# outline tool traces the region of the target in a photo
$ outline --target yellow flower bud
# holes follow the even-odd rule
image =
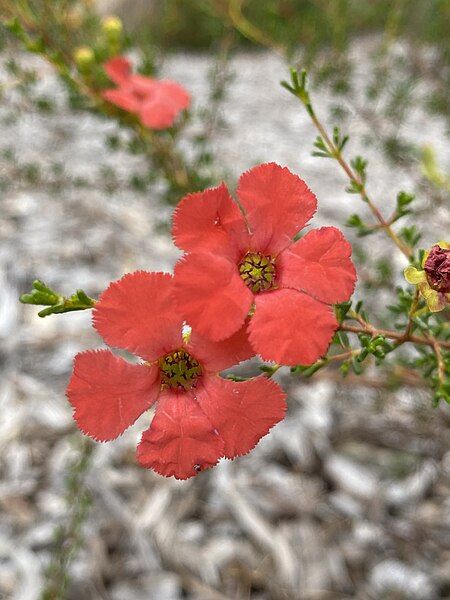
[[[75,50],[74,55],[74,59],[76,64],[81,71],[85,70],[94,62],[95,58],[94,52],[91,48],[83,46]]]
[[[102,30],[106,35],[111,42],[115,42],[119,40],[122,33],[123,27],[121,20],[116,16],[109,16],[104,19],[102,23]]]

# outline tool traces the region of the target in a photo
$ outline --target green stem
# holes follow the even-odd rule
[[[413,257],[413,251],[410,247],[403,243],[392,228],[390,223],[386,221],[377,207],[369,197],[364,183],[345,160],[341,151],[334,143],[330,137],[327,131],[317,116],[309,99],[309,93],[306,100],[297,95],[304,105],[314,125],[319,132],[327,146],[330,156],[336,160],[343,170],[351,182],[357,186],[361,199],[366,203],[382,229],[387,233],[394,243],[407,258]]]
[[[90,461],[93,448],[92,442],[88,438],[76,436],[80,452],[78,460],[71,466],[66,482],[66,500],[68,508],[68,516],[66,522],[55,530],[54,552],[49,566],[46,571],[46,584],[39,599],[44,600],[64,600],[67,596],[67,589],[69,582],[69,567],[75,556],[83,545],[82,527],[87,518],[91,497],[85,486],[85,479],[90,466]]]

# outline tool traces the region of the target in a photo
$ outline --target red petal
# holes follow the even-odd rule
[[[213,372],[218,372],[239,363],[252,357],[255,353],[248,339],[247,329],[248,321],[246,321],[243,327],[229,338],[219,342],[213,342],[204,337],[200,336],[195,330],[193,330],[186,348],[195,358],[201,362],[202,366],[206,371]]]
[[[149,429],[144,432],[137,450],[137,458],[141,465],[167,477],[172,476],[178,479],[186,479],[195,475],[199,472],[215,465],[223,454],[224,443],[190,393],[178,393],[168,390],[161,393],[154,418]]]
[[[230,196],[226,186],[223,184],[218,187],[196,193],[190,194],[183,198],[175,210],[173,220],[173,236],[175,244],[181,249],[188,252],[205,251],[217,252],[238,261],[244,247],[248,246],[248,234],[243,216],[237,205]]]
[[[163,129],[172,126],[175,120],[181,111],[188,107],[190,102],[190,96],[181,86],[173,82],[168,81],[144,80],[147,78],[141,78],[142,80],[139,86],[144,89],[146,85],[151,87],[151,91],[142,103],[140,111],[140,119],[144,126],[154,129]]]
[[[179,309],[188,323],[201,335],[215,341],[219,341],[231,336],[241,328],[252,304],[253,296],[239,275],[236,265],[223,257],[205,253],[185,255],[175,266],[175,291]]]
[[[180,111],[169,104],[154,100],[144,102],[139,110],[139,116],[142,124],[148,128],[158,130],[169,128],[173,125]]]
[[[175,107],[179,110],[183,110],[188,108],[190,104],[191,100],[190,94],[184,89],[184,87],[177,83],[169,80],[160,80],[159,83],[160,85],[161,95],[164,95],[171,103]]]
[[[179,84],[169,80],[159,80],[137,74],[129,77],[129,82],[133,88],[140,96],[145,97],[149,100],[153,98],[170,105],[178,110],[186,109],[190,103],[190,94]]]
[[[164,273],[153,273],[142,271],[126,274],[122,279],[112,283],[101,296],[94,308],[93,321],[95,328],[108,345],[126,349],[148,360],[152,361],[169,352],[180,347],[182,343],[182,320],[177,311],[173,294],[173,280],[171,275]]]
[[[133,365],[115,356],[107,350],[81,352],[75,357],[73,373],[67,389],[67,396],[74,410],[74,418],[78,426],[84,433],[98,441],[108,441],[116,438],[135,422],[138,417],[154,403],[160,391],[159,372],[156,366]]]
[[[239,199],[245,210],[250,227],[254,233],[253,250],[275,255],[285,248],[296,233],[306,225],[316,211],[317,201],[315,196],[309,189],[305,182],[287,169],[273,163],[260,165],[248,171],[241,176],[237,192]]]
[[[147,101],[139,108],[139,117],[143,126],[151,129],[158,130],[167,129],[173,125],[177,116],[178,112],[168,105],[163,103],[158,103],[154,101]]]
[[[127,81],[131,73],[131,65],[129,60],[124,57],[120,56],[113,57],[104,64],[104,68],[108,76],[112,81],[118,85],[122,85],[123,83]]]
[[[225,443],[224,455],[229,458],[248,453],[271,428],[284,418],[286,409],[285,399],[286,395],[276,383],[265,376],[261,376],[247,381],[238,383],[212,376],[204,379],[204,387],[197,393],[197,399],[202,409]]]
[[[294,288],[307,293],[326,303],[334,303],[343,302],[349,299],[354,290],[356,279],[356,272],[351,259],[352,247],[344,237],[341,231],[334,227],[324,227],[311,231],[281,254],[279,258],[281,269],[280,283],[282,287]]]
[[[102,92],[102,97],[107,101],[128,112],[136,112],[139,108],[139,103],[132,94],[129,90],[117,88],[118,89],[109,89]]]
[[[283,289],[272,292],[260,294],[256,298],[256,309],[249,326],[249,337],[254,349],[266,361],[275,361],[281,364],[293,366],[298,364],[309,365],[325,355],[334,333],[338,326],[335,316],[330,307],[298,291],[287,289]]]
[[[133,74],[128,80],[133,89],[139,96],[143,98],[146,96],[152,96],[156,95],[159,89],[160,85],[160,81],[151,77],[144,76],[139,74]]]

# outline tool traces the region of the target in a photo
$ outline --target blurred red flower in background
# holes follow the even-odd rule
[[[225,185],[186,196],[179,204],[174,214],[173,235],[176,245],[186,253],[175,266],[175,287],[178,306],[186,320],[201,334],[213,340],[227,338],[242,327],[250,311],[255,310],[248,327],[250,342],[255,352],[268,361],[275,361],[284,365],[311,364],[325,354],[338,324],[331,305],[348,300],[354,290],[356,274],[351,258],[351,247],[337,227],[324,227],[311,231],[296,242],[294,237],[307,223],[316,211],[317,199],[302,179],[274,162],[258,166],[241,175],[237,192],[239,205],[233,201]]]
[[[104,99],[126,111],[137,115],[143,126],[153,129],[164,129],[172,126],[181,111],[187,109],[190,103],[190,97],[187,91],[178,83],[167,80],[159,80],[132,73],[130,63],[125,57],[117,56],[109,60],[104,66],[106,72],[109,78],[119,87],[105,90],[101,93]]]
[[[285,395],[279,386],[264,375],[239,383],[219,377],[218,372],[254,355],[246,334],[246,328],[242,327],[226,340],[217,343],[206,340],[193,331],[188,335],[182,336],[183,322],[177,310],[173,292],[173,278],[170,274],[138,271],[127,275],[110,285],[95,305],[93,321],[95,328],[108,345],[124,349],[146,360],[133,365],[108,350],[86,351],[76,355],[73,374],[67,389],[68,398],[74,409],[74,418],[80,430],[98,441],[112,440],[121,434],[158,400],[155,415],[148,430],[144,432],[137,450],[137,457],[140,464],[163,475],[186,479],[216,464],[221,457],[232,458],[249,452],[270,429],[283,418],[286,410]]]

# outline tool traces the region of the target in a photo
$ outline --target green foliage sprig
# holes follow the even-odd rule
[[[95,301],[91,298],[82,290],[77,290],[74,294],[69,297],[59,294],[49,287],[43,282],[39,280],[35,280],[32,285],[32,290],[28,293],[20,295],[20,302],[24,304],[43,305],[48,307],[38,312],[38,315],[43,318],[52,314],[62,314],[68,312],[78,311],[88,309],[94,307]]]
[[[449,388],[450,326],[440,315],[430,313],[417,291],[414,295],[409,289],[398,287],[396,303],[388,308],[396,318],[396,329],[387,329],[374,326],[369,320],[359,301],[353,310],[348,302],[335,309],[341,326],[333,341],[346,350],[337,354],[332,353],[307,367],[299,365],[290,371],[309,377],[332,362],[340,362],[342,375],[347,375],[351,369],[357,375],[361,375],[369,357],[373,357],[375,366],[381,366],[391,353],[406,344],[412,344],[420,357],[405,355],[399,360],[413,372],[420,371],[423,378],[428,382],[434,393],[433,403],[437,405],[441,399],[450,402]],[[349,179],[346,191],[351,194],[357,194],[368,206],[376,223],[367,223],[357,212],[351,215],[346,224],[355,229],[359,237],[364,237],[380,231],[386,233],[397,248],[411,264],[421,265],[423,250],[416,249],[422,235],[415,225],[405,225],[397,233],[392,226],[413,212],[414,195],[400,190],[396,196],[394,210],[390,218],[384,218],[367,191],[367,160],[359,155],[348,162],[342,153],[349,139],[349,135],[343,135],[337,126],[330,136],[314,109],[308,88],[306,71],[290,70],[290,81],[281,82],[282,86],[299,99],[319,133],[314,144],[313,155],[322,158],[334,159]],[[353,334],[359,343],[359,348],[351,345],[347,334]]]

